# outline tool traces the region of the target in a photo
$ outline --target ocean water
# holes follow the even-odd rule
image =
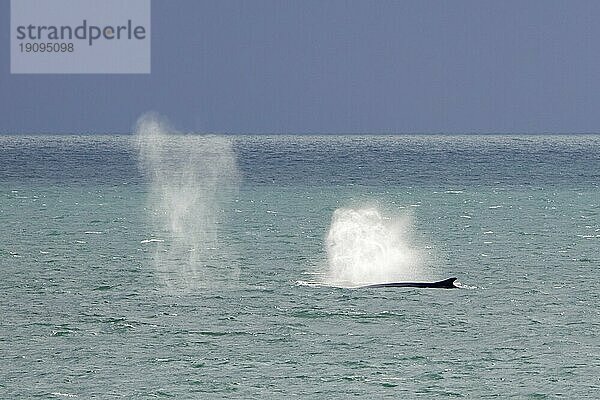
[[[52,398],[110,399],[187,398],[280,398],[296,395],[306,398],[473,398],[590,399],[600,395],[600,136],[196,136],[167,134],[164,126],[150,122],[130,136],[0,136],[0,395],[1,399]],[[356,289],[361,284],[392,280],[431,280],[457,276],[461,289]]]

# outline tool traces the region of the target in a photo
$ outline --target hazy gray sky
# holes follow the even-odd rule
[[[0,49],[0,132],[130,132],[138,116],[149,109],[164,114],[179,130],[204,132],[387,133],[433,132],[600,132],[600,1],[552,0],[395,1],[283,0],[213,0],[152,1],[152,75],[9,75],[9,0],[0,0]]]

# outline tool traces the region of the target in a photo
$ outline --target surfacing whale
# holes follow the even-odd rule
[[[374,284],[363,286],[358,287],[361,288],[376,288],[399,287],[427,288],[437,288],[448,289],[459,288],[453,284],[457,278],[452,277],[441,281],[433,282],[398,282],[388,283]]]

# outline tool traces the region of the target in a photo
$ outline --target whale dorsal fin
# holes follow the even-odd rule
[[[447,289],[458,288],[454,284],[457,278],[453,277],[441,281],[431,282],[392,282],[386,283],[372,284],[359,287],[362,288],[378,288],[401,287],[405,287],[428,288],[440,288]]]
[[[435,283],[435,284],[440,286],[441,287],[448,287],[452,288],[455,287],[454,282],[455,282],[457,278],[456,277],[453,277],[446,279]]]

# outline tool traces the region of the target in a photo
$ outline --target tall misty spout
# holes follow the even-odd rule
[[[150,215],[153,234],[161,239],[152,243],[156,247],[154,262],[158,275],[168,288],[175,290],[192,290],[231,278],[238,271],[230,265],[228,251],[220,241],[218,228],[224,213],[223,206],[230,195],[236,192],[239,182],[239,174],[231,141],[221,136],[182,135],[169,128],[165,121],[155,114],[146,114],[138,120],[136,131],[138,142],[139,164],[150,184],[147,209]]]

